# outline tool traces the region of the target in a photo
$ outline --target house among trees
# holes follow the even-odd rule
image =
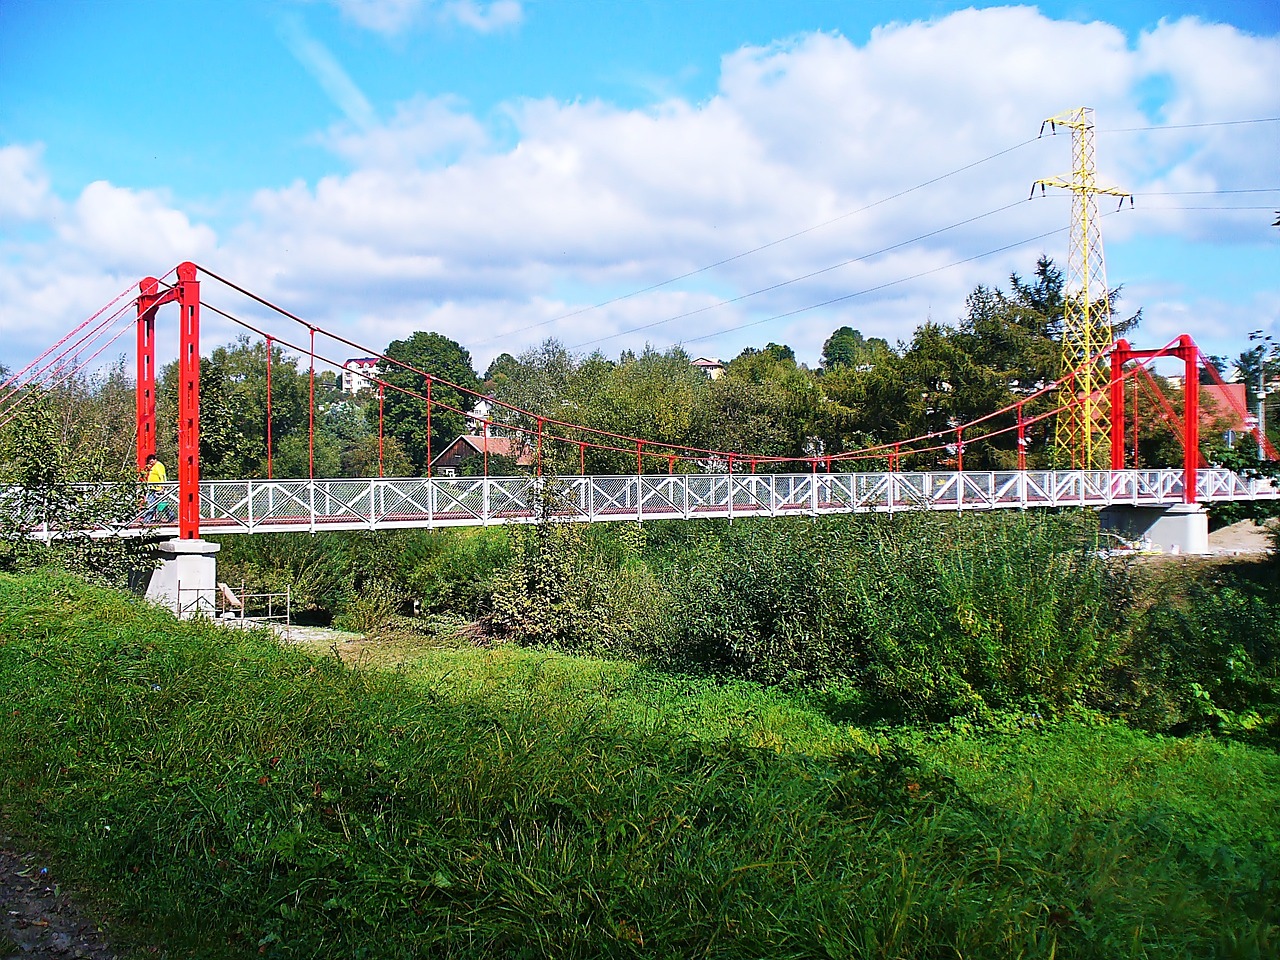
[[[487,451],[491,474],[502,475],[514,472],[513,468],[531,468],[534,463],[534,456],[529,444],[525,441],[511,438],[474,435],[460,435],[431,461],[432,474],[443,477],[472,476],[484,473],[483,459]]]
[[[691,366],[700,369],[709,379],[714,380],[719,378],[724,372],[725,366],[721,361],[703,357],[699,357],[691,362]]]
[[[372,379],[378,375],[378,359],[370,357],[348,359],[343,363],[342,382],[342,390],[350,395],[373,386]]]

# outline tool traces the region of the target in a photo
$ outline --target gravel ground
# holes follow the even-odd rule
[[[102,932],[60,889],[51,871],[34,854],[20,855],[4,848],[9,839],[0,835],[0,957],[4,960],[70,960],[75,957],[93,960],[116,960],[118,954],[109,944]]]
[[[1245,520],[1219,529],[1209,534],[1209,544],[1210,552],[1217,555],[1262,554],[1269,552],[1272,548],[1272,535],[1268,528],[1259,525],[1250,520]]]

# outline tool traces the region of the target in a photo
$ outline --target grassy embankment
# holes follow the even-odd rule
[[[44,845],[139,934],[176,955],[401,956],[1269,957],[1280,953],[1280,759],[1272,749],[1204,738],[1174,739],[1144,734],[1080,711],[1060,717],[876,731],[834,723],[810,699],[746,682],[675,678],[630,665],[514,648],[422,650],[393,669],[348,669],[336,659],[282,648],[268,637],[179,623],[130,599],[58,576],[0,577],[0,814],[9,830]]]

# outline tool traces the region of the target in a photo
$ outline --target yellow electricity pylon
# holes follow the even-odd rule
[[[1057,460],[1076,469],[1107,469],[1110,459],[1109,432],[1110,414],[1107,385],[1110,374],[1100,355],[1112,342],[1111,315],[1096,195],[1105,194],[1132,201],[1132,196],[1115,188],[1098,186],[1096,180],[1093,108],[1079,107],[1047,119],[1041,124],[1041,136],[1047,125],[1054,134],[1059,125],[1072,129],[1072,172],[1069,178],[1061,176],[1034,181],[1043,195],[1048,186],[1072,191],[1072,210],[1059,391],[1060,408],[1055,433]]]

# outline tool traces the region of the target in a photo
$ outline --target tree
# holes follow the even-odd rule
[[[724,374],[710,384],[710,404],[701,432],[711,440],[709,445],[723,450],[799,459],[822,454],[816,428],[822,395],[812,374],[798,367],[790,347],[770,343],[762,350],[748,348],[726,365]],[[793,469],[795,464],[774,464],[769,469]]]
[[[425,473],[430,458],[441,451],[467,428],[466,414],[475,404],[474,392],[480,389],[480,381],[472,366],[470,354],[456,342],[438,333],[418,331],[407,339],[393,341],[384,352],[390,361],[381,377],[388,385],[384,391],[384,431],[397,439],[418,473]],[[433,378],[430,388],[431,405],[429,433],[427,408],[428,376]]]
[[[615,365],[599,357],[590,357],[579,368],[573,393],[574,409],[585,415],[584,425],[628,437],[641,438],[675,446],[703,446],[699,419],[710,393],[710,380],[692,364],[689,355],[679,346],[660,352],[647,345],[639,355],[628,353]],[[589,450],[585,455],[590,472],[629,473],[636,469],[635,453],[630,451]],[[642,462],[648,471],[668,468],[655,458]],[[627,447],[624,441],[606,441],[610,446]]]
[[[843,368],[872,364],[890,350],[889,344],[882,338],[864,338],[861,332],[848,326],[842,326],[833,332],[824,344],[821,361],[824,372],[829,372]]]
[[[504,352],[497,357],[491,362],[484,375],[484,388],[489,394],[501,389],[507,384],[511,377],[519,368],[519,362],[510,353]]]
[[[231,344],[216,348],[200,362],[200,448],[201,476],[209,479],[235,479],[265,477],[268,472],[267,429],[267,349],[265,341],[252,342],[244,335]],[[280,347],[273,345],[270,355],[272,474],[278,477],[307,476],[309,471],[308,438],[311,422],[311,371],[298,369],[298,360],[286,356]],[[157,446],[162,460],[174,464],[177,450],[178,363],[174,361],[162,368],[157,389]],[[332,379],[316,375],[317,406],[332,390]]]
[[[117,366],[104,378],[79,377],[53,390],[30,385],[11,399],[5,424],[0,427],[0,486],[4,501],[0,514],[0,570],[24,570],[52,564],[88,578],[123,587],[133,573],[151,567],[150,546],[143,537],[95,536],[101,526],[127,524],[138,515],[142,493],[131,455],[133,432],[119,421],[119,402],[124,384]],[[50,540],[28,536],[46,525],[62,534]]]

